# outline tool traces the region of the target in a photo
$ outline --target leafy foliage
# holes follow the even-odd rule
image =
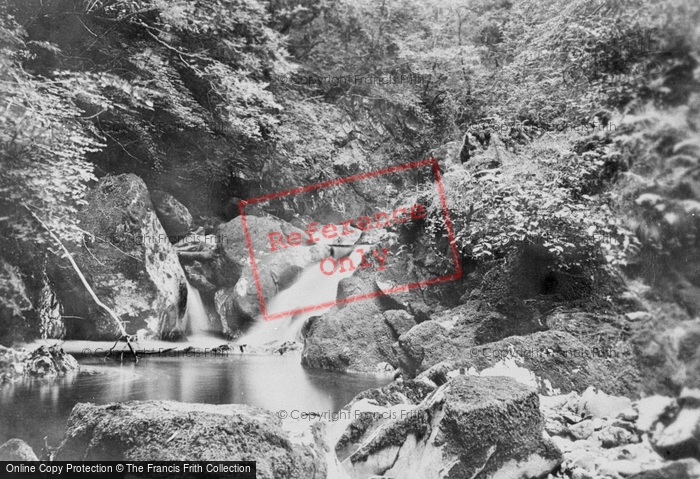
[[[700,148],[699,136],[700,118],[700,104],[696,95],[690,105],[664,111],[660,111],[650,106],[636,114],[625,119],[623,127],[615,139],[619,151],[635,160],[618,187],[620,194],[619,211],[623,213],[629,228],[637,232],[645,247],[679,263],[695,260],[700,247]]]
[[[458,109],[458,93],[468,88],[468,77],[471,66],[477,59],[475,47],[460,43],[458,27],[452,20],[463,14],[456,1],[449,4],[401,0],[378,3],[363,1],[336,1],[331,8],[321,1],[320,12],[309,17],[309,9],[302,1],[272,14],[277,21],[304,25],[299,30],[290,32],[289,51],[302,66],[296,74],[297,81],[291,82],[298,90],[307,94],[321,95],[343,108],[365,127],[362,131],[376,131],[376,137],[385,142],[403,143],[408,147],[395,152],[402,157],[393,160],[405,161],[453,134],[453,110]],[[299,20],[295,22],[293,12],[298,12]]]
[[[546,130],[556,129],[558,121],[570,125],[589,124],[593,115],[603,109],[629,107],[650,98],[667,100],[668,89],[663,76],[687,61],[688,45],[692,44],[693,16],[691,2],[673,0],[653,5],[643,0],[622,2],[592,2],[585,0],[570,2],[553,0],[542,2],[526,1],[513,3],[506,18],[499,25],[501,42],[489,46],[483,53],[483,62],[491,67],[478,71],[474,78],[473,103],[481,117],[490,117],[542,127]],[[686,78],[688,84],[692,84],[692,78]]]
[[[455,227],[456,242],[463,255],[482,261],[506,257],[508,252],[527,244],[542,244],[562,266],[566,268],[604,259],[613,264],[625,264],[627,253],[632,252],[638,242],[631,231],[623,228],[622,220],[613,216],[613,198],[610,194],[596,195],[592,193],[598,183],[607,177],[606,162],[595,155],[583,155],[567,149],[565,135],[561,133],[558,137],[536,140],[517,158],[506,158],[500,168],[489,170],[454,168],[445,174],[447,201]],[[430,207],[429,228],[436,234],[444,234],[443,214],[437,201]]]
[[[98,151],[101,146],[80,119],[81,111],[77,106],[78,94],[64,82],[54,82],[28,75],[19,64],[22,54],[26,54],[26,46],[21,37],[22,29],[6,17],[0,28],[2,42],[0,50],[0,80],[3,84],[0,100],[0,209],[3,215],[0,219],[4,235],[13,236],[16,241],[44,241],[43,235],[34,232],[35,227],[28,219],[26,208],[31,208],[45,218],[50,227],[65,239],[76,234],[75,214],[83,199],[88,182],[94,178],[92,165],[85,159],[88,154]]]

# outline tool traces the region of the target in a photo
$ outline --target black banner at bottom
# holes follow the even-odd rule
[[[69,478],[82,479],[167,479],[171,478],[188,479],[256,479],[256,463],[252,461],[91,461],[56,461],[52,462],[10,461],[0,461],[0,479],[32,479],[36,478],[49,479]]]

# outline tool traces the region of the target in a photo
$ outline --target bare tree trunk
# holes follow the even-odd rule
[[[117,314],[100,300],[89,284],[73,257],[56,234],[50,229],[46,223],[42,220],[26,205],[24,205],[29,212],[42,226],[49,234],[52,238],[63,250],[72,266],[96,304],[106,312],[114,320],[122,335],[120,339],[125,341],[137,363],[138,357],[131,343],[128,335],[121,320]]]

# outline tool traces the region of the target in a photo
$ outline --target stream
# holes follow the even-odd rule
[[[65,341],[62,347],[77,358],[81,366],[80,372],[53,379],[21,379],[0,387],[0,444],[11,438],[24,439],[40,457],[45,437],[51,447],[58,446],[63,438],[70,412],[77,403],[86,402],[101,404],[134,400],[172,400],[193,403],[225,404],[236,403],[264,408],[274,412],[283,410],[293,417],[293,411],[328,413],[337,412],[361,391],[386,385],[392,381],[391,377],[360,374],[350,374],[302,368],[298,354],[268,355],[225,353],[199,355],[179,353],[144,356],[136,365],[127,357],[123,364],[118,361],[103,359],[101,352],[107,351],[114,344],[109,342]],[[270,310],[274,312],[327,303],[323,308],[270,321],[261,320],[238,342],[251,345],[300,339],[301,327],[309,317],[321,314],[330,308],[336,296],[338,282],[352,273],[328,276],[321,273],[317,263],[308,267],[291,287],[279,293],[270,303]],[[150,351],[177,347],[181,349],[191,345],[208,350],[225,343],[225,339],[211,335],[199,292],[190,286],[186,313],[192,333],[187,343],[170,343],[152,340],[140,346]],[[32,344],[25,347],[32,350],[41,344]],[[80,354],[87,349],[97,354]]]
[[[391,379],[367,375],[338,373],[302,368],[298,355],[231,355],[227,356],[189,357],[148,357],[135,364],[129,361],[122,364],[112,360],[105,361],[99,358],[77,356],[81,366],[81,372],[54,379],[23,379],[0,387],[0,444],[11,438],[21,438],[32,446],[39,456],[46,435],[49,445],[56,446],[61,442],[71,410],[79,402],[103,404],[133,400],[174,400],[193,403],[223,404],[238,403],[265,408],[273,411],[284,410],[290,413],[294,410],[311,412],[338,411],[360,392],[366,389],[386,385]]]

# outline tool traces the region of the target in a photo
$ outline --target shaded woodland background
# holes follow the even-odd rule
[[[495,173],[487,161],[481,175],[456,172],[449,177],[449,204],[463,261],[476,264],[501,260],[527,243],[545,246],[565,272],[587,267],[620,268],[658,288],[659,294],[677,302],[691,314],[700,313],[700,190],[699,87],[700,5],[693,0],[567,1],[269,0],[166,1],[162,0],[12,0],[0,6],[0,256],[24,272],[53,259],[52,244],[28,212],[37,212],[65,241],[82,242],[84,234],[76,220],[87,190],[98,178],[123,173],[137,173],[152,191],[170,192],[186,205],[207,233],[238,214],[239,199],[434,156],[470,161],[471,153],[495,145],[515,160]],[[302,202],[278,200],[267,211],[284,219],[350,208],[357,201],[383,205],[393,195],[426,195],[420,184],[398,184],[393,189],[359,192],[360,200],[325,190]],[[422,78],[421,82],[340,82],[307,80],[348,76],[363,78]],[[433,205],[426,229],[444,239],[444,226],[436,198],[427,198]],[[11,287],[5,274],[0,290]]]

